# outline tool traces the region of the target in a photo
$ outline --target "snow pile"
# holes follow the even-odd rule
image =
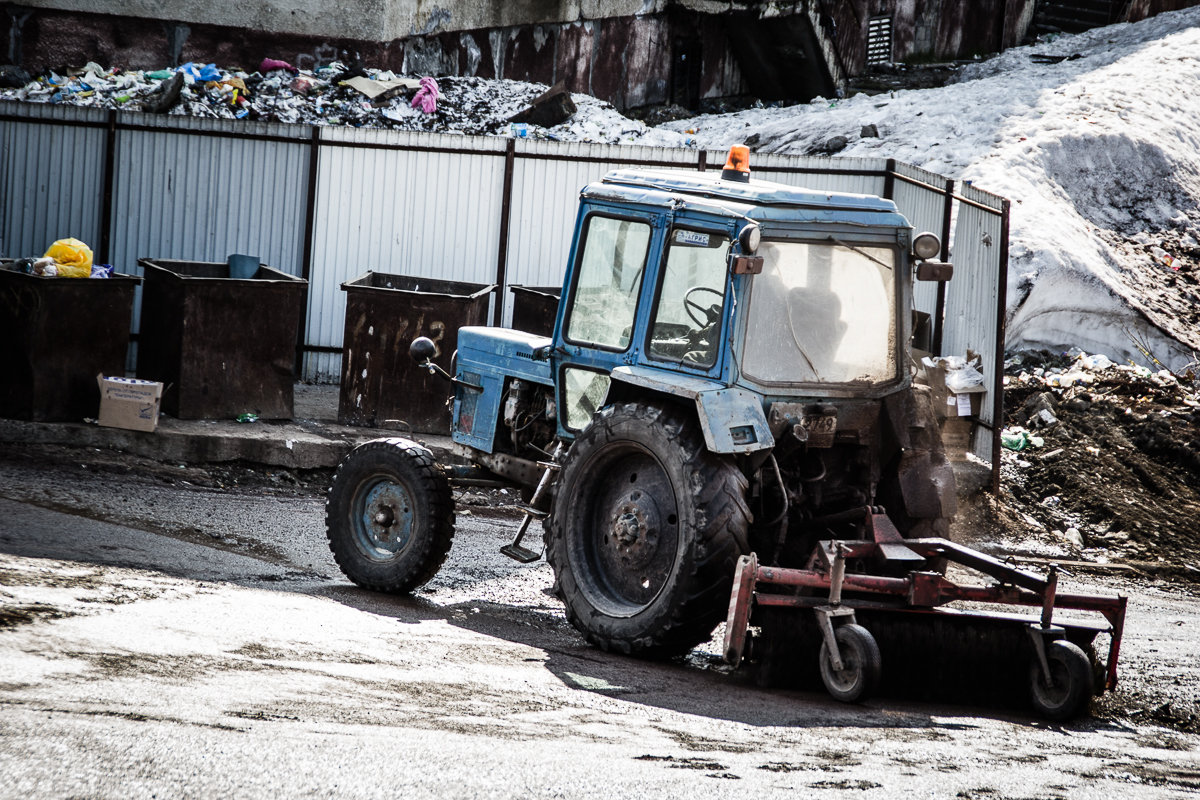
[[[1012,200],[1008,346],[1062,350],[1073,345],[1146,364],[1146,351],[1174,370],[1190,361],[1200,346],[1198,266],[1200,251],[1200,7],[1011,50],[965,70],[962,82],[939,88],[814,102],[807,105],[692,118],[662,126],[673,133],[692,131],[702,145],[716,148],[746,141],[759,151],[777,153],[830,153],[846,156],[893,157],[956,179],[969,181]],[[873,124],[880,136],[862,135]],[[640,143],[655,143],[653,133]]]

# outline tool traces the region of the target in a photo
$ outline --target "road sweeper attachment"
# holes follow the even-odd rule
[[[865,539],[820,541],[803,570],[761,565],[753,552],[740,558],[725,628],[724,656],[735,667],[746,657],[755,618],[769,609],[807,610],[819,644],[817,661],[822,681],[832,696],[848,702],[861,701],[881,685],[886,664],[893,660],[909,680],[917,671],[909,661],[950,656],[952,670],[973,676],[973,683],[992,680],[965,661],[971,657],[1006,675],[1024,674],[1035,710],[1049,719],[1064,720],[1081,713],[1093,695],[1115,687],[1127,597],[1058,593],[1058,570],[1052,566],[1045,578],[942,538],[904,539],[881,508],[863,508]],[[991,585],[966,585],[950,579],[934,566],[971,569],[995,580]],[[1053,615],[1058,608],[1101,613],[1108,625],[1056,622]],[[1003,614],[986,608],[997,604],[1040,607],[1038,618]],[[1104,666],[1095,661],[1092,641],[1101,632],[1111,637]],[[945,607],[955,602],[971,605],[966,609]]]

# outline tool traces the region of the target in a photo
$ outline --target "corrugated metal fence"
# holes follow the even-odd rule
[[[53,240],[71,235],[93,245],[97,260],[138,275],[138,257],[222,261],[231,253],[257,254],[265,264],[309,280],[308,313],[299,345],[305,381],[338,380],[345,301],[339,284],[368,270],[500,286],[494,320],[506,319],[510,285],[549,286],[561,284],[569,248],[579,188],[615,167],[637,165],[700,169],[721,167],[725,153],[674,149],[211,120],[6,102],[0,109],[0,257],[40,254]],[[1007,200],[893,160],[756,155],[753,168],[758,177],[816,189],[891,197],[917,229],[938,232],[957,269],[950,284],[917,284],[916,306],[944,324],[934,326],[934,351],[948,354],[981,353],[994,405],[980,415],[986,428],[999,418],[1005,277],[1007,268]],[[997,437],[976,435],[976,454],[990,460]]]

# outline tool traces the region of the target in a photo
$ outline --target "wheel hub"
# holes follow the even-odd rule
[[[615,508],[611,524],[612,540],[621,561],[631,566],[640,566],[654,557],[659,541],[659,516],[656,504],[643,492],[634,489]]]
[[[367,487],[361,495],[359,541],[365,550],[379,555],[393,554],[403,549],[410,539],[415,522],[411,499],[404,487],[389,480],[377,480]]]

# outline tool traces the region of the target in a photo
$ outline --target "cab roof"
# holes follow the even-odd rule
[[[755,179],[745,182],[720,179],[719,172],[706,173],[680,170],[619,169],[609,172],[601,181],[587,185],[581,193],[584,199],[636,203],[673,207],[683,205],[763,222],[819,222],[894,227],[911,227],[899,212],[894,202],[872,195],[820,191]]]

